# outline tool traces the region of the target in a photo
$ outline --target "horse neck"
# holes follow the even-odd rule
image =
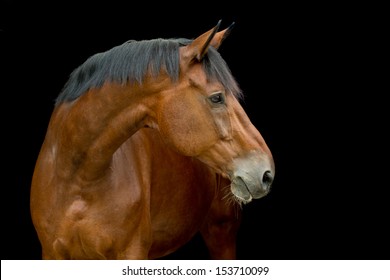
[[[109,168],[112,156],[119,147],[141,127],[147,126],[153,116],[153,92],[157,90],[156,86],[152,88],[146,86],[129,86],[125,87],[108,83],[99,89],[94,89],[87,92],[74,102],[60,105],[53,114],[50,126],[53,131],[57,131],[52,138],[57,148],[56,158],[61,166],[58,168],[64,177],[71,178],[76,177],[86,181],[97,180],[104,176]]]

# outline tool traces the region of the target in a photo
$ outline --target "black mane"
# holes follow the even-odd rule
[[[90,89],[101,87],[107,81],[116,82],[122,84],[138,82],[137,83],[142,84],[144,77],[150,70],[153,75],[158,75],[161,69],[165,70],[172,80],[174,82],[178,80],[179,72],[179,47],[185,45],[189,44],[192,40],[184,39],[152,39],[154,40],[132,41],[128,41],[105,52],[96,54],[90,57],[81,65],[72,72],[69,79],[56,100],[56,105],[65,102],[73,101]],[[210,47],[206,57],[202,60],[206,74],[210,80],[217,80],[223,84],[229,91],[239,97],[241,92],[226,63],[215,49]]]

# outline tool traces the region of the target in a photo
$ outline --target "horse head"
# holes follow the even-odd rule
[[[219,32],[220,20],[215,27],[179,48],[180,70],[178,81],[162,95],[162,99],[156,113],[156,126],[167,143],[181,154],[196,158],[203,162],[231,181],[231,191],[238,203],[246,203],[264,196],[269,192],[275,173],[275,167],[271,152],[260,133],[252,123],[240,103],[241,92],[226,63],[217,50],[230,31],[233,25]]]

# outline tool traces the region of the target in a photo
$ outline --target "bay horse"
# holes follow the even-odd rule
[[[187,243],[199,232],[204,240],[211,259],[236,259],[236,239],[242,215],[242,205],[269,194],[275,171],[273,157],[262,136],[249,119],[240,103],[242,93],[230,70],[218,51],[219,46],[229,33],[232,25],[219,32],[220,20],[215,27],[193,39],[177,38],[170,39],[130,40],[107,51],[93,55],[73,71],[57,98],[35,166],[32,179],[30,198],[31,217],[41,245],[43,259],[157,259],[168,255]]]

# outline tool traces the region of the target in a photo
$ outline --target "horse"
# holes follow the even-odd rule
[[[231,30],[234,23],[220,31],[221,19],[214,27],[193,39],[180,38],[140,40],[129,40],[106,51],[92,55],[71,72],[67,81],[54,101],[54,106],[33,172],[30,194],[30,210],[32,221],[40,243],[42,259],[130,259],[146,260],[160,259],[178,250],[199,233],[207,248],[210,259],[236,259],[237,235],[242,219],[242,206],[269,193],[275,174],[275,164],[270,150],[260,133],[252,123],[240,103],[243,93],[218,49]]]

